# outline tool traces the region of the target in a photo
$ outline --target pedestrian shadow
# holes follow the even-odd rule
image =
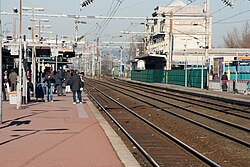
[[[14,130],[12,131],[21,132],[32,132],[24,135],[12,135],[12,137],[16,137],[15,138],[1,142],[0,145],[0,146],[11,142],[14,141],[19,140],[17,139],[21,139],[28,136],[33,135],[40,132],[55,131],[61,131],[59,132],[68,130],[70,129],[62,128],[58,128],[54,129],[45,129],[41,130],[29,129],[20,129]]]
[[[42,112],[36,113],[34,112],[31,114],[20,117],[10,120],[3,121],[3,124],[10,122],[11,125],[11,122],[14,122],[19,120],[22,119],[34,116],[38,114],[42,114],[49,111],[50,110],[38,110]],[[0,129],[2,129],[6,127],[10,127],[7,125],[6,126],[0,127]],[[36,111],[34,110],[33,110],[31,111]]]
[[[21,121],[13,120],[15,121],[11,121],[9,124],[2,127],[0,127],[0,129],[2,129],[13,126],[17,126],[30,124],[31,120]]]

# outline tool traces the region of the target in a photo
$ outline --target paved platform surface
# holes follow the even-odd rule
[[[84,95],[85,103],[76,105],[72,103],[72,95],[68,94],[67,96],[54,96],[54,102],[35,102],[24,105],[22,109],[17,110],[15,105],[10,105],[8,101],[2,103],[3,107],[2,111],[3,115],[3,124],[0,125],[0,167],[119,167],[124,166],[133,167],[140,166],[121,140],[86,96]]]

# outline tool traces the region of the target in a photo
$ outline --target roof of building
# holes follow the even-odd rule
[[[180,6],[186,6],[188,4],[186,4],[181,0],[177,0],[175,1],[168,6],[175,6],[173,7]]]
[[[148,57],[153,57],[162,58],[166,58],[166,55],[154,54],[148,54],[134,58],[137,59],[144,59]]]

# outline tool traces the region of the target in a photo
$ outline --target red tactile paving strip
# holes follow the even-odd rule
[[[93,115],[90,108],[87,103],[77,104],[82,106],[84,110],[88,114],[88,118],[79,118],[76,105],[72,104],[72,98],[71,94],[66,96],[55,96],[53,103],[38,102],[25,105],[23,109],[17,110],[15,105],[11,105],[7,102],[3,102],[3,107],[2,111],[3,115],[3,124],[0,125],[0,167],[59,167],[63,166],[68,167],[116,167],[123,166],[112,147],[104,132]]]

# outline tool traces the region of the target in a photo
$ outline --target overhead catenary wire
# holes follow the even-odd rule
[[[131,5],[120,9],[122,10],[126,9],[140,5],[146,3],[144,2],[153,1],[151,0],[144,0],[144,1],[136,3],[132,5]]]
[[[123,2],[125,0],[120,0],[122,1],[118,1],[116,6],[110,15],[110,16],[107,20],[107,21],[102,28],[101,32],[99,34],[99,31],[96,35],[96,36],[100,36],[104,31],[108,25],[112,18],[116,13],[120,6]]]
[[[99,24],[99,26],[96,33],[91,36],[91,40],[94,40],[98,35],[99,37],[98,33],[100,32],[102,26],[103,27],[104,27],[112,16],[120,1],[118,1],[114,7],[114,8],[110,14],[110,12],[113,5],[113,3],[112,3],[108,12],[109,16],[108,14],[108,18],[105,19],[101,24],[100,26]]]
[[[240,12],[236,14],[225,18],[218,21],[212,23],[216,24],[221,22],[232,18],[240,15],[243,14],[250,12],[250,9],[242,12]]]
[[[213,22],[213,24],[217,24],[219,23],[226,24],[230,24],[235,23],[246,22],[250,20],[248,19],[249,20],[245,20],[230,22],[222,22],[224,21],[240,15],[243,14],[244,14],[250,11],[250,10],[247,10],[247,11],[236,13],[238,14],[233,15],[217,21]],[[213,12],[212,11],[212,15],[216,13],[220,12],[228,7],[226,6],[223,7]],[[234,3],[240,3],[240,4],[243,2],[235,0]]]

